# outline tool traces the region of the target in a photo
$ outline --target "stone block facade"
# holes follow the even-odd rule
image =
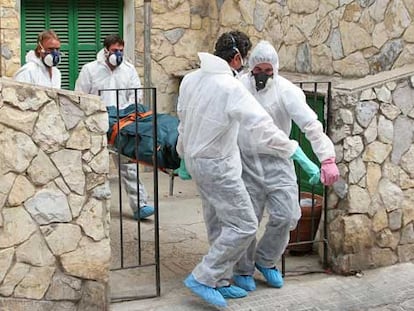
[[[158,0],[151,1],[152,15],[151,43],[152,75],[152,84],[158,89],[159,110],[165,112],[174,111],[178,91],[179,79],[183,72],[196,68],[198,64],[197,51],[213,51],[215,41],[222,32],[233,30],[241,30],[248,34],[254,44],[261,39],[268,40],[274,44],[280,56],[280,70],[284,71],[324,75],[337,75],[345,78],[360,77],[400,67],[414,62],[414,2],[410,0],[268,0]],[[10,78],[20,66],[20,0],[4,0],[0,4],[1,60],[0,73]],[[142,79],[144,56],[144,0],[125,0],[125,4],[134,9],[133,21],[128,21],[128,31],[133,33],[135,64]],[[124,36],[131,40],[131,34],[125,33]]]
[[[106,135],[108,127],[108,119],[105,105],[95,96],[44,88],[0,79],[0,269],[0,310],[108,310],[107,296],[110,259],[109,226],[109,207],[110,191],[107,179],[109,164]]]
[[[328,199],[328,231],[331,263],[337,272],[346,273],[363,269],[391,265],[396,263],[414,260],[414,128],[414,64],[402,68],[342,84],[333,89],[330,135],[335,145],[341,175],[341,179],[330,191]]]

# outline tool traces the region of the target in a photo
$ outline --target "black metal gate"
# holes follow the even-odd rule
[[[299,198],[302,215],[295,230],[291,231],[289,244],[285,253],[282,257],[282,274],[291,273],[296,274],[318,272],[325,272],[328,267],[328,255],[327,217],[327,202],[326,187],[321,186],[312,186],[307,183],[306,177],[299,166],[295,163],[299,190]],[[304,92],[306,96],[308,105],[317,113],[319,121],[322,123],[325,131],[329,128],[329,110],[331,103],[331,82],[319,82],[314,81],[310,82],[295,82]],[[286,271],[286,254],[295,255],[304,255],[312,253],[315,243],[323,243],[322,253],[322,261],[323,271],[309,271]],[[318,159],[313,152],[309,143],[297,127],[293,125],[291,134],[291,138],[296,139],[306,154],[313,162],[318,163]],[[318,227],[320,232],[319,236],[317,236]]]
[[[112,256],[110,280],[111,296],[112,302],[150,298],[160,296],[160,270],[159,237],[158,164],[156,151],[152,157],[152,163],[143,171],[142,166],[138,161],[138,156],[125,156],[123,150],[123,142],[120,134],[126,114],[134,119],[145,109],[147,111],[146,115],[152,117],[153,151],[157,150],[157,101],[155,88],[129,88],[125,89],[110,89],[100,90],[100,96],[105,92],[111,92],[116,102],[116,109],[108,109],[110,120],[110,127],[108,133],[108,147],[115,163],[113,170],[116,176],[110,176],[112,193],[111,224],[111,244]],[[121,165],[127,163],[134,165],[137,174],[136,185],[137,201],[140,201],[139,181],[144,176],[148,182],[144,187],[154,188],[147,193],[152,193],[151,204],[154,208],[154,215],[147,219],[140,219],[139,212],[135,215],[138,219],[131,217],[131,209],[128,205],[128,200],[121,177]],[[127,111],[120,108],[120,99],[128,91],[130,99],[135,99],[128,107]],[[132,120],[135,125],[134,154],[138,155],[140,137],[138,133],[140,124]],[[143,91],[145,105],[141,104],[140,95]],[[119,134],[115,137],[110,135],[115,132]]]

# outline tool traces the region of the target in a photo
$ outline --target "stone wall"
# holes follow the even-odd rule
[[[158,88],[163,111],[173,111],[179,82],[174,76],[196,67],[198,62],[196,52],[201,51],[213,51],[215,39],[223,32],[236,29],[246,32],[254,43],[261,39],[270,40],[278,50],[280,61],[280,70],[285,71],[329,75],[338,75],[345,78],[360,77],[414,63],[414,0],[278,0],[274,1],[266,0],[165,0],[152,2],[152,19],[153,23],[152,36],[153,84]],[[136,0],[136,63],[142,74],[143,54],[143,0]]]
[[[237,29],[246,32],[255,44],[260,39],[269,40],[275,45],[279,53],[282,71],[330,75],[338,75],[344,77],[360,77],[395,68],[414,62],[414,1],[409,0],[259,0],[157,0],[151,2],[152,12],[152,83],[158,90],[160,111],[169,112],[175,109],[179,80],[184,71],[196,68],[198,63],[197,51],[213,51],[215,41],[222,32]],[[0,6],[1,74],[11,77],[20,65],[20,0],[2,0]],[[135,65],[143,78],[143,11],[143,0],[124,0],[135,7]]]
[[[41,88],[0,79],[0,310],[94,310],[99,311],[108,309],[107,293],[110,258],[109,227],[109,203],[110,193],[107,178],[109,166],[106,136],[108,121],[105,105],[95,96],[86,96],[71,92]]]
[[[346,273],[357,270],[389,265],[414,260],[414,104],[414,64],[405,67],[358,80],[345,83],[334,88],[331,112],[331,122],[330,135],[335,145],[342,179],[336,184],[329,194],[328,231],[331,252],[330,257],[336,272]]]
[[[0,5],[0,51],[1,55],[0,60],[0,76],[12,77],[15,72],[20,68],[20,10],[18,10],[16,0],[1,0]]]

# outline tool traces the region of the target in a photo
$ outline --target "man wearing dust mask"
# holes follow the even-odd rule
[[[39,34],[37,40],[37,45],[35,49],[28,52],[26,56],[26,64],[17,71],[14,77],[16,81],[29,83],[41,86],[57,88],[61,88],[61,71],[56,67],[59,63],[61,59],[60,47],[61,45],[59,38],[53,30],[45,30]]]
[[[112,90],[101,92],[100,97],[107,107],[111,106],[114,107],[118,104],[120,110],[136,102],[141,104],[142,100],[142,90],[134,91],[142,86],[137,73],[135,67],[124,59],[124,41],[118,34],[112,34],[105,37],[103,44],[104,48],[98,52],[96,60],[83,66],[75,85],[75,90],[84,92],[90,94],[99,95],[99,90]],[[121,178],[129,198],[129,204],[133,212],[133,218],[136,220],[144,219],[154,214],[154,208],[147,204],[148,195],[143,184],[139,180],[139,188],[137,192],[137,175],[136,164],[131,162],[121,163]]]
[[[247,143],[251,133],[241,127],[239,137],[243,169],[242,178],[253,204],[258,221],[262,219],[265,207],[270,215],[263,236],[256,246],[256,239],[252,241],[246,252],[235,266],[233,279],[236,285],[248,291],[254,291],[256,286],[253,276],[256,268],[262,273],[269,286],[279,288],[283,286],[283,277],[274,264],[280,259],[288,244],[289,238],[289,232],[295,228],[301,215],[298,199],[298,189],[295,170],[292,159],[251,153]],[[333,143],[324,132],[321,122],[319,122],[315,113],[307,104],[304,92],[298,87],[278,74],[279,62],[277,53],[273,46],[267,41],[260,41],[252,51],[249,60],[249,66],[250,72],[243,75],[240,80],[271,117],[274,124],[283,131],[286,135],[290,134],[292,121],[296,123],[309,141],[313,150],[321,164],[321,182],[325,185],[332,185],[339,177],[338,169],[335,163],[335,153]],[[320,181],[310,177],[309,184],[315,184]]]

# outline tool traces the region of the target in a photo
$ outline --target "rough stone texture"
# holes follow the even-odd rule
[[[12,248],[8,248],[0,251],[0,282],[2,282],[12,262],[14,253],[14,249]]]
[[[8,201],[9,205],[12,206],[19,206],[29,198],[34,195],[35,191],[35,188],[25,176],[19,175],[15,180],[15,181],[11,190],[9,194]]]
[[[47,90],[7,81],[7,88],[3,88],[0,80],[0,239],[0,310],[85,310],[84,306],[107,311],[107,285],[110,257],[110,248],[108,236],[109,209],[106,205],[111,192],[106,188],[109,166],[106,136],[108,121],[106,109],[98,97],[75,94],[65,91]],[[62,267],[66,267],[77,278],[61,272]],[[88,234],[101,242],[93,243],[88,240]],[[84,281],[89,278],[95,280],[94,285]],[[86,178],[93,171],[94,179]],[[76,224],[76,218],[82,224],[82,228]]]
[[[45,301],[32,300],[22,299],[4,299],[0,298],[0,309],[7,310],[19,310],[42,311],[53,311],[57,310],[64,311],[78,311],[77,307],[74,303],[70,302]]]
[[[358,121],[359,124],[365,128],[369,125],[371,121],[376,114],[378,110],[379,106],[376,102],[370,101],[362,101],[357,104],[356,111],[356,117]]]
[[[351,216],[344,217],[344,251],[348,253],[357,253],[362,251],[363,249],[372,247],[374,240],[371,231],[371,223],[366,215],[353,215]]]
[[[412,260],[414,237],[413,223],[414,219],[414,168],[412,163],[414,158],[413,119],[409,112],[413,110],[413,89],[410,80],[405,77],[400,77],[396,71],[396,75],[383,76],[387,81],[376,80],[374,84],[370,78],[362,79],[349,88],[339,86],[338,91],[334,91],[333,102],[334,112],[332,116],[338,129],[338,133],[334,132],[335,150],[344,150],[338,164],[343,178],[340,183],[350,186],[346,196],[340,196],[335,184],[334,188],[339,197],[335,199],[336,219],[328,218],[333,251],[332,262],[339,273],[358,268],[377,267]],[[345,125],[351,130],[344,132]],[[346,134],[341,136],[340,131]],[[344,92],[341,96],[341,88]],[[359,98],[355,98],[356,93]]]
[[[51,155],[51,159],[58,169],[62,175],[65,181],[72,190],[79,194],[84,194],[85,179],[84,174],[82,170],[82,165],[81,152],[75,150],[63,149]]]
[[[380,164],[383,163],[390,153],[392,149],[392,147],[388,144],[384,144],[377,141],[376,141],[371,144],[368,145],[363,155],[364,162],[365,161],[372,161]]]
[[[48,248],[43,238],[39,233],[34,233],[31,238],[16,248],[16,261],[29,264],[33,266],[49,266],[54,264],[55,260],[53,255]]]
[[[80,225],[87,236],[91,237],[93,240],[98,241],[102,240],[105,236],[103,223],[103,219],[101,217],[103,210],[102,201],[99,201],[93,198],[91,198],[85,205],[81,213],[75,222]]]
[[[107,281],[108,277],[110,258],[109,240],[107,239],[97,242],[91,242],[87,237],[83,237],[79,244],[79,246],[75,251],[63,254],[61,257],[61,262],[65,273],[82,278],[103,281]]]
[[[46,291],[50,284],[52,276],[55,270],[55,267],[31,267],[29,272],[22,280],[17,286],[14,293],[15,297],[21,298],[36,299],[41,299],[44,295]]]
[[[81,292],[82,287],[82,283],[81,279],[65,275],[65,274],[56,272],[54,275],[52,281],[48,290],[45,298],[49,300],[70,300],[75,301],[80,299],[82,295]]]
[[[0,287],[0,295],[5,296],[11,296],[17,284],[19,284],[24,277],[29,273],[30,269],[30,265],[29,265],[22,263],[15,263],[13,267],[9,270]]]
[[[62,192],[58,191],[48,190],[40,190],[33,198],[28,200],[25,204],[26,208],[32,216],[38,223],[43,225],[48,224],[54,222],[70,222],[72,218],[66,196]]]
[[[82,236],[80,227],[76,225],[70,224],[51,224],[53,225],[44,226],[43,225],[41,229],[47,243],[53,254],[58,256],[76,249],[80,240]],[[60,238],[65,236],[65,239]]]
[[[86,310],[97,311],[104,310],[108,308],[107,301],[105,294],[106,289],[103,284],[96,282],[90,281],[86,281],[85,288],[83,292],[82,298],[79,304],[79,310]]]
[[[28,135],[15,131],[9,128],[5,128],[0,131],[0,144],[3,150],[0,154],[0,174],[5,174],[12,171],[14,172],[21,173],[26,170],[34,156],[36,155],[38,149]],[[3,152],[7,150],[7,153]]]
[[[30,178],[35,185],[45,185],[53,179],[59,176],[59,172],[58,171],[48,156],[40,149],[39,152],[36,156],[31,163],[29,168],[28,168],[27,172]]]
[[[176,96],[178,89],[176,74],[185,70],[197,68],[197,51],[212,51],[215,39],[222,33],[231,29],[246,31],[254,44],[261,38],[270,39],[280,54],[287,55],[288,59],[282,58],[281,67],[294,71],[298,68],[304,72],[318,74],[321,70],[320,66],[313,65],[315,60],[306,58],[311,55],[310,50],[302,49],[308,44],[313,47],[324,44],[330,48],[331,52],[325,55],[328,64],[334,63],[329,70],[346,77],[361,77],[371,73],[403,66],[413,62],[411,57],[398,57],[403,53],[408,53],[405,45],[413,41],[412,29],[413,11],[411,2],[407,0],[350,1],[302,1],[296,0],[270,1],[266,0],[250,1],[208,1],[197,3],[193,0],[152,2],[152,18],[153,30],[151,34],[153,59],[153,67],[160,66],[164,67],[161,77],[153,78],[154,85],[160,87],[160,80],[166,85],[175,85],[173,89],[161,88],[159,98],[168,98],[169,102],[163,106],[166,111],[174,111]],[[3,62],[2,73],[11,77],[20,65],[20,42],[17,4],[13,3],[8,10],[14,13],[13,22],[5,16],[2,44]],[[72,129],[84,115],[92,115],[104,108],[86,96],[78,99],[78,103],[72,103],[73,98],[65,94],[59,95],[58,100],[62,103],[60,109],[64,115],[74,115],[70,122],[63,117],[67,129]],[[26,87],[26,91],[10,89],[6,90],[5,102],[13,102],[18,109],[38,111],[51,100],[44,91],[39,91]],[[139,72],[143,72],[143,8],[144,2],[136,0],[133,4],[136,20],[127,22],[135,26],[134,32],[136,36],[134,50],[135,62]],[[186,54],[184,60],[179,55],[183,50]],[[325,69],[321,72],[331,73]],[[286,49],[292,52],[286,54]],[[90,100],[94,105],[88,105]]]
[[[411,0],[379,0],[301,1],[297,0],[279,1],[211,1],[196,5],[190,0],[153,1],[153,41],[157,43],[154,53],[153,68],[158,72],[153,78],[153,84],[159,88],[159,98],[168,102],[162,106],[164,111],[174,111],[178,86],[177,80],[184,70],[197,68],[198,62],[193,46],[198,46],[197,50],[212,51],[214,41],[221,33],[230,29],[239,29],[247,32],[254,43],[263,38],[269,39],[276,47],[281,57],[281,67],[293,71],[297,70],[307,73],[333,70],[333,74],[348,78],[365,76],[369,74],[412,64],[411,32],[414,8]],[[332,136],[336,150],[343,150],[343,157],[340,163],[342,178],[333,188],[339,197],[338,210],[345,215],[348,208],[349,164],[363,154],[362,160],[367,168],[369,162],[380,166],[383,173],[385,164],[391,162],[400,166],[404,156],[412,144],[412,130],[413,109],[407,112],[411,101],[400,101],[398,105],[394,90],[406,88],[399,79],[395,78],[396,89],[388,88],[392,94],[391,103],[382,102],[389,99],[382,94],[377,98],[355,98],[360,89],[351,96],[347,94],[340,100],[334,100],[333,105],[339,104],[344,109],[350,109],[355,119],[357,115],[354,107],[358,101],[374,101],[380,106],[374,118],[364,127],[356,123],[340,125],[333,124]],[[105,107],[91,96],[86,96],[62,94],[51,96],[52,92],[26,86],[17,88],[3,82],[0,107],[39,114],[41,118],[46,119],[44,112],[52,107],[59,115],[54,116],[64,131],[54,128],[58,135],[36,124],[34,129],[39,146],[46,155],[65,148],[74,128],[82,121],[91,136],[105,134],[107,127]],[[69,188],[68,200],[73,219],[80,216],[84,202],[89,200],[91,190],[106,183],[104,173],[90,172],[91,168],[85,163],[94,157],[87,155],[81,141],[77,139],[68,143],[82,153],[80,167],[85,175],[85,184],[79,188],[67,181],[59,169],[60,176],[47,180],[36,181],[36,188],[57,179],[58,186],[64,193],[62,178]],[[15,14],[14,18],[4,15],[2,21],[2,74],[11,77],[20,65],[20,42],[18,15],[16,1],[7,0],[6,5]],[[7,157],[0,150],[0,177],[10,172],[21,175],[27,174],[27,168],[39,151],[24,147],[19,156]],[[341,253],[341,246],[338,246],[337,260],[344,262],[344,267],[367,266],[374,263],[391,262],[389,253],[377,250],[349,254]],[[17,137],[21,143],[29,141],[30,122],[19,129],[6,122],[0,122],[0,142],[8,151],[15,143]],[[143,72],[142,8],[144,1],[135,1],[135,62],[139,71]],[[372,193],[379,175],[376,167],[375,174],[371,171],[359,179],[357,186],[366,190],[372,197],[380,194]],[[401,168],[391,182],[401,189],[410,189],[409,168],[404,160],[405,169]],[[399,261],[410,260],[411,244],[396,247]],[[6,200],[9,190],[5,194],[0,191],[2,214],[9,209]],[[394,123],[394,135],[389,134],[389,122],[385,127],[379,113]],[[385,77],[386,83],[370,85],[364,89],[381,89],[391,80]],[[369,207],[367,216],[370,222],[375,215]],[[382,144],[392,146],[391,156]],[[100,151],[97,146],[90,154],[98,155]],[[322,67],[320,63],[325,62],[333,66]],[[383,152],[380,156],[372,155],[376,151]],[[352,170],[352,179],[359,173]],[[312,44],[321,45],[314,51]],[[27,240],[32,233],[19,242]],[[325,45],[330,48],[330,53],[325,49]],[[386,141],[393,136],[392,143]]]
[[[4,225],[0,237],[0,248],[6,248],[15,245],[17,245],[27,240],[32,233],[36,230],[36,225],[28,213],[21,207],[14,208],[8,208],[2,210],[4,221]]]
[[[35,126],[33,137],[33,139],[41,148],[41,149],[47,153],[53,152],[59,150],[65,143],[69,137],[67,132],[62,118],[59,112],[58,106],[54,103],[48,103],[44,108],[40,114]]]
[[[412,145],[412,141],[414,136],[414,132],[406,129],[413,129],[414,121],[404,116],[400,115],[394,122],[394,132],[393,145],[391,159],[394,164],[399,164],[402,156],[410,147]]]

